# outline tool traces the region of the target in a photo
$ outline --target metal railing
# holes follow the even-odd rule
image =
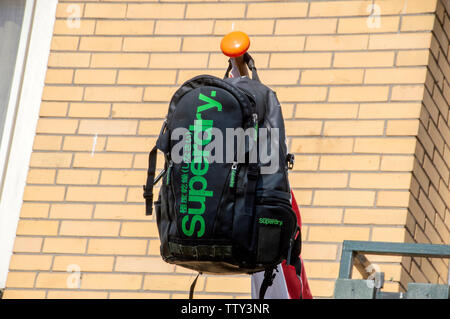
[[[450,290],[448,285],[437,285],[413,283],[408,284],[408,294],[397,293],[381,292],[384,282],[384,273],[376,271],[365,255],[382,255],[435,258],[450,258],[450,245],[423,244],[411,243],[372,242],[360,241],[344,241],[343,245],[338,279],[335,288],[335,298],[367,298],[371,299],[388,298],[426,298],[430,297],[443,298],[449,298]],[[364,280],[352,280],[352,273],[353,265],[360,272]]]

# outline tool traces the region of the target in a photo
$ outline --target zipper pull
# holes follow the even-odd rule
[[[230,175],[230,179],[229,186],[230,188],[234,188],[235,184],[236,173],[237,171],[238,163],[236,162],[235,161],[232,165]]]
[[[253,113],[253,118],[254,134],[254,140],[256,143],[258,136],[258,115],[257,113]]]
[[[171,172],[173,165],[173,161],[171,160],[170,159],[169,164],[167,171],[166,180],[166,185],[169,185],[170,183],[170,178]]]

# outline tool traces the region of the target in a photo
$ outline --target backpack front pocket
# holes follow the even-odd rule
[[[290,244],[291,238],[295,235],[296,225],[296,217],[291,206],[283,201],[272,201],[269,203],[257,204],[255,208],[254,233],[253,242],[256,264],[271,265],[276,265],[284,259],[286,259]],[[267,203],[267,198],[264,199]]]

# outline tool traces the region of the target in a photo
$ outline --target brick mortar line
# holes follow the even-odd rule
[[[57,70],[76,71],[81,70],[116,71],[127,70],[134,71],[145,70],[150,71],[173,70],[193,71],[200,70],[207,70],[216,71],[224,69],[218,66],[208,67],[194,67],[190,66],[174,68],[162,67],[130,66],[99,66],[95,67],[91,66],[69,65],[49,65],[47,70]],[[214,52],[204,51],[186,51],[182,52],[170,51],[154,51],[150,52],[136,51],[77,51],[60,50],[56,51],[52,51],[52,55],[69,55],[74,54],[89,55],[127,55],[129,56],[138,55],[142,56],[147,55],[153,56],[154,55],[172,55],[187,56],[195,55],[197,56],[209,54],[214,55],[221,55],[219,51]],[[367,54],[403,52],[414,52],[427,51],[421,48],[413,48],[411,49],[394,49],[372,50],[344,50],[300,51],[279,51],[275,52],[265,51],[253,52],[253,56],[264,55],[268,57],[268,65],[270,65],[270,55],[274,54],[278,55],[307,55],[350,54],[355,54],[359,53],[363,54]],[[423,68],[428,66],[424,62],[423,64],[407,65],[402,65],[398,66],[394,64],[377,66],[364,65],[346,66],[324,65],[312,67],[294,65],[290,67],[286,66],[282,67],[273,67],[265,66],[257,69],[266,71],[277,70],[284,70],[288,69],[293,70],[316,69],[332,70],[361,69],[390,69],[394,70],[399,69]],[[224,62],[224,67],[227,65]]]
[[[64,190],[63,201],[65,202],[67,198],[68,188],[69,187],[65,187]],[[57,233],[59,234],[60,232],[60,224],[58,227]],[[74,156],[72,156],[72,164],[74,160]],[[26,187],[30,185],[27,181]],[[59,173],[59,171],[58,169],[55,175]],[[58,185],[55,182],[54,186]]]
[[[391,136],[387,133],[388,129],[388,125],[389,121],[388,120],[384,120],[383,131],[382,135],[384,136],[382,137],[386,137]],[[402,120],[397,120],[400,121]],[[417,121],[419,120],[414,120]],[[415,133],[414,136],[416,135]]]
[[[438,187],[433,186],[434,184],[430,182],[430,184],[429,188],[433,187],[434,188],[436,193],[439,197],[442,203],[443,202],[447,209],[448,207],[446,203],[443,199],[442,194],[439,190],[435,189]],[[432,203],[434,202],[430,200],[430,202],[434,208],[436,212],[437,216],[440,216],[440,213],[438,211],[438,207],[437,207]],[[439,217],[444,223],[445,224],[445,221],[440,217]],[[420,185],[419,184],[420,189],[422,189]],[[412,175],[416,178],[416,176]],[[442,178],[439,179],[442,180]],[[416,198],[417,200],[419,199],[417,198]],[[448,227],[447,226],[447,225],[444,226]],[[444,214],[445,216],[445,211]],[[425,173],[426,175],[426,172]],[[428,175],[427,176],[428,178]]]
[[[204,22],[211,21],[226,21],[230,20],[243,21],[262,21],[283,20],[287,21],[304,20],[334,20],[369,19],[371,15],[360,15],[356,14],[352,15],[346,15],[308,16],[300,15],[291,17],[287,16],[269,16],[271,17],[263,16],[253,16],[249,17],[245,15],[241,16],[215,17],[210,18],[202,17],[158,17],[154,16],[144,17],[132,17],[128,16],[118,17],[96,16],[85,16],[84,14],[80,17],[80,21],[100,21],[104,22],[119,21],[151,21],[155,22],[160,21],[164,22],[195,21],[200,21]],[[405,13],[400,12],[398,13],[391,13],[378,15],[381,19],[385,18],[400,17],[398,18],[407,17],[417,17],[430,16],[428,17],[437,16],[432,12],[427,12]],[[67,20],[70,16],[66,17],[64,16],[56,16],[56,21],[62,21]],[[242,4],[246,5],[253,4],[243,0]],[[184,10],[186,11],[189,5],[188,3]],[[127,2],[128,6],[129,5],[134,3]],[[399,26],[401,26],[401,21],[399,21]],[[201,4],[206,4],[205,2],[201,2]],[[342,0],[334,0],[338,2]],[[102,3],[106,3],[103,0]],[[181,2],[184,4],[187,2]],[[279,2],[273,2],[274,4]],[[438,19],[441,26],[442,25]]]
[[[355,116],[346,118],[337,117],[333,118],[334,117],[323,118],[307,117],[285,118],[285,122],[296,122],[300,123],[317,122],[336,122],[373,121],[371,122],[378,121],[378,122],[385,121],[405,121],[421,120],[417,117],[388,118],[370,117],[359,118]],[[155,120],[156,121],[161,121],[165,119],[161,117],[146,118],[142,117],[125,117],[127,118],[116,117],[112,118],[108,117],[97,117],[93,118],[81,117],[68,117],[46,116],[40,118],[44,120],[88,120],[97,121],[95,120],[104,121],[114,120],[129,121],[136,121],[140,120],[149,121]],[[85,137],[89,137],[89,134],[76,134],[52,132],[39,132],[36,136],[49,137],[69,137],[74,136]],[[138,137],[137,135],[129,135],[125,136],[120,134],[116,135],[111,135],[99,135],[99,137],[113,137],[120,136],[125,138],[130,137],[128,138]],[[157,137],[157,135],[148,135],[149,138],[153,136]],[[289,134],[288,138],[297,136],[290,135]],[[310,136],[310,134],[306,135],[299,135],[302,136]],[[147,135],[139,135],[139,137],[145,136]],[[412,135],[403,135],[407,137]],[[363,135],[357,135],[358,137]]]
[[[48,201],[27,201],[26,199],[25,203],[32,202],[36,202],[44,204],[59,204],[63,203],[72,204],[91,204],[95,203],[100,204],[113,204],[111,203],[118,204],[124,204],[122,205],[129,204],[139,204],[142,202],[136,202],[132,201],[128,202],[124,201],[118,202],[112,202],[100,201],[96,202],[88,201],[54,201],[56,200]],[[141,185],[140,189],[142,187]],[[139,187],[134,187],[137,188]]]
[[[385,104],[404,103],[419,103],[423,101],[419,100],[397,100],[389,102],[387,101],[332,101],[328,103],[324,101],[320,101],[314,100],[315,101],[304,100],[306,101],[297,102],[298,104],[323,104],[336,105],[343,104],[341,105],[348,104],[359,104],[357,103],[366,104]],[[87,102],[94,103],[105,103],[128,104],[139,104],[135,101],[113,101],[115,102],[107,101],[71,101],[73,103],[83,103]],[[65,103],[70,102],[66,100],[46,100],[42,102],[59,103]],[[148,101],[150,103],[160,104],[165,103],[169,103],[169,101],[162,101],[164,100],[157,101]],[[291,104],[296,102],[292,101],[285,101],[281,104]],[[105,118],[79,118],[82,119],[87,119],[96,120],[96,119],[100,120]],[[115,119],[122,120],[127,119],[131,118],[112,118]],[[156,120],[162,119],[164,118],[153,118]],[[145,120],[145,118],[139,118],[137,119]],[[394,119],[402,119],[400,118],[391,118]],[[415,117],[412,119],[416,119],[419,117]],[[148,104],[147,101],[143,103]]]
[[[431,244],[433,242],[429,236],[425,231],[425,228],[422,228],[422,227],[415,217],[415,216],[408,208],[409,214],[410,216],[414,218],[415,224],[414,222],[415,227],[415,231],[418,227],[423,234],[428,240]],[[424,225],[426,225],[426,221],[429,221],[428,216],[425,210],[422,205],[419,201],[419,199],[414,197],[416,200],[417,204],[425,214],[424,217]],[[430,223],[434,230],[436,230],[435,225],[435,223],[430,221]],[[444,243],[443,239],[439,233],[439,232],[436,231],[437,234],[443,243]],[[412,234],[411,238],[412,237],[415,241],[415,234]],[[438,214],[436,211],[435,214]]]
[[[411,258],[411,264],[416,264],[417,270],[427,279],[429,283],[433,282],[422,270],[422,261],[424,257],[419,257],[417,258]],[[438,276],[438,278],[440,277],[440,273],[437,271],[436,270],[432,262],[429,261],[429,258],[425,258],[431,266]],[[417,260],[418,258],[420,261],[420,265],[416,262]],[[412,274],[409,272],[410,278]]]
[[[434,159],[434,151],[433,153],[433,154],[429,154],[427,149],[423,143],[421,138],[420,138],[417,133],[416,138],[417,140],[421,145],[424,150],[425,154],[427,154],[429,159],[430,159],[430,162],[434,164],[433,159]],[[435,151],[436,149],[440,155],[441,153],[441,158],[443,155],[439,149],[437,147],[434,140],[433,139],[430,135],[429,133],[429,129],[424,126],[422,122],[421,123],[420,121],[419,126],[422,125],[424,128],[426,134],[427,132],[427,135],[433,143],[433,150]],[[444,145],[448,145],[449,144],[445,143],[446,139],[442,136],[440,131],[439,128],[437,128],[437,132],[444,142]],[[444,164],[449,168],[445,162],[445,160],[444,159]]]
[[[61,223],[59,222],[96,222],[121,223],[139,223],[154,224],[157,222],[153,220],[135,219],[121,219],[91,218],[72,218],[32,217],[21,217],[21,221],[41,221],[58,222],[60,229]],[[334,223],[328,223],[327,226],[339,226],[343,225],[348,226],[356,225],[362,226],[366,226],[370,225],[376,227],[396,226],[403,227],[404,225],[386,223],[388,224],[366,224],[346,222],[344,224]],[[364,209],[367,211],[378,212],[381,210],[386,210],[390,211],[395,210],[399,212],[404,212],[407,207],[400,207],[396,206],[392,208],[387,208],[387,206],[369,206]],[[50,236],[52,235],[41,235],[47,238],[69,238],[67,237],[81,238],[77,235],[60,235],[58,230],[58,235]],[[330,209],[340,210],[353,209],[362,209],[355,206],[340,206],[339,208],[331,207]],[[307,207],[303,205],[298,205],[305,209],[309,208],[315,210],[321,210],[329,208],[325,206],[316,207],[316,206]],[[117,237],[105,236],[94,236],[80,236],[83,238],[107,238],[111,239]],[[305,225],[312,225],[325,226],[321,222],[304,222]],[[132,238],[153,239],[159,239],[159,237],[134,237]],[[128,236],[119,236],[120,239],[126,239],[131,238]],[[34,237],[39,235],[19,235],[21,236]]]
[[[385,88],[390,87],[408,86],[413,86],[417,87],[424,86],[424,82],[402,83],[362,83],[342,84],[302,84],[300,86],[293,84],[269,85],[275,91],[285,88],[298,88],[299,90],[303,88],[377,88],[381,87]],[[65,84],[53,84],[51,85],[46,85],[47,89],[58,88],[83,88],[83,92],[87,88],[115,88],[119,90],[122,88],[140,88],[144,89],[157,88],[177,89],[181,85],[175,84],[148,85],[132,84],[117,85],[111,84],[81,84],[76,86]],[[84,95],[82,100],[43,100],[43,102],[64,102],[79,103],[85,101],[101,103],[139,103],[140,101],[132,99],[115,101],[107,100],[99,100],[87,99]],[[390,100],[386,96],[386,100],[378,101],[369,100],[367,101],[339,101],[337,102],[356,103],[364,103],[374,101],[372,102],[382,103]],[[304,101],[284,101],[284,103],[302,103]],[[149,101],[155,103],[160,101],[152,99],[146,101]],[[394,100],[398,102],[407,102],[407,100]],[[422,100],[408,100],[411,101],[422,102]],[[168,102],[167,100],[160,103]],[[335,101],[329,101],[333,103]]]
[[[306,228],[302,228],[301,231],[302,240],[302,244],[309,241],[308,240],[308,239],[310,235],[309,236],[310,232],[310,227],[304,227]]]
[[[58,169],[47,169],[45,170],[54,171],[55,173],[53,177],[53,185],[56,185],[57,183],[59,171]],[[26,182],[26,186],[30,185],[31,184],[28,180],[28,175],[29,177],[30,173],[33,169],[32,170],[29,166],[29,170]],[[50,211],[47,212],[48,216],[49,216]],[[64,199],[66,195],[67,194],[64,194]]]
[[[403,68],[403,66],[399,66],[397,65],[398,63],[398,58],[399,52],[400,51],[396,50],[394,52],[394,67],[397,68]],[[427,61],[427,65],[422,65],[425,67],[427,67],[428,63]],[[425,50],[427,49],[423,50],[423,51],[427,51]]]
[[[102,240],[124,240],[122,241],[131,240],[138,240],[142,241],[153,240],[159,240],[159,237],[132,237],[118,236],[120,235],[114,237],[110,236],[96,236],[74,235],[42,235],[17,235],[24,238],[31,238],[54,239],[90,239],[97,240],[95,239]],[[114,256],[117,255],[112,253],[108,254],[91,254],[87,253],[86,256]],[[141,256],[139,257],[146,256],[159,256],[157,255],[149,255],[145,252],[145,253],[140,255],[136,254],[118,255],[121,256]],[[76,255],[81,253],[62,252],[59,254],[63,254]],[[42,252],[38,254],[53,254],[56,252]],[[78,221],[86,222],[82,220],[78,220]],[[125,219],[123,222],[127,222]]]
[[[279,51],[275,52],[267,51],[260,51],[251,53],[254,55],[265,55],[269,58],[270,54],[298,55],[307,54],[325,55],[333,53],[338,54],[355,53],[393,53],[396,51],[408,52],[419,51],[427,51],[422,48],[399,49],[362,50],[348,50],[296,51]],[[327,65],[312,67],[303,66],[281,67],[261,67],[257,70],[281,70],[292,69],[296,70],[311,69],[398,69],[402,69],[427,67],[427,64],[407,65],[397,66],[393,65],[371,66],[362,65],[348,66],[335,66]],[[143,53],[139,51],[119,52],[121,51],[88,51],[84,52],[66,51],[54,51],[53,54],[70,54],[74,53],[98,55],[167,55],[204,56],[211,51],[197,52],[190,52],[158,51],[147,53]],[[49,65],[48,70],[84,70],[88,69],[97,70],[118,70],[122,69],[133,70],[146,70],[147,68],[142,66],[140,67],[131,66],[117,67],[112,66],[108,67],[104,66],[96,67],[72,65],[68,66],[57,66]],[[197,67],[188,66],[175,68],[154,67],[149,70],[172,70],[176,69],[188,71],[191,70],[222,70],[222,67]],[[221,55],[219,50],[211,54]]]
[[[449,40],[450,35],[449,35],[444,27],[444,25],[442,24],[437,16],[435,16],[435,22],[431,31],[436,40],[439,45],[440,48],[441,46],[441,40],[440,42],[438,35],[436,34],[436,30],[437,26],[439,28],[438,32],[442,31],[442,34],[445,35],[447,40]],[[445,13],[444,13],[447,17],[448,19],[448,15]]]
[[[118,71],[120,70],[114,69],[111,70],[116,72],[115,73],[114,85],[119,86],[119,74],[122,73]],[[149,55],[148,60],[149,61],[147,67],[148,69],[151,58]],[[74,86],[76,86],[80,84],[81,83],[75,83],[75,80],[74,82]],[[74,69],[74,74],[76,74],[78,70],[76,69]],[[92,56],[91,54],[91,57],[90,66],[92,62]],[[97,69],[91,68],[89,69],[91,70],[95,70]],[[84,96],[83,99],[84,101]]]
[[[407,206],[376,206],[375,203],[373,205],[367,206],[354,205],[350,206],[346,205],[338,206],[320,205],[316,204],[306,205],[299,204],[299,207],[304,208],[313,208],[324,209],[328,208],[335,209],[342,209],[347,208],[352,209],[381,210],[386,210],[386,209],[390,210],[397,209],[399,210],[407,208]]]
[[[414,170],[382,170],[378,171],[374,169],[373,170],[367,169],[354,170],[350,169],[347,170],[343,169],[337,170],[339,169],[315,169],[313,170],[296,170],[291,172],[292,175],[299,174],[303,174],[305,173],[318,175],[341,174],[345,174],[349,173],[356,174],[389,175],[405,175],[409,174]],[[44,167],[42,169],[33,167],[32,170],[54,170],[75,171],[90,171],[95,172],[97,171],[103,173],[104,170],[106,173],[113,172],[128,172],[145,173],[146,168],[135,168],[137,169],[128,168],[124,169],[120,168],[107,168],[103,167],[99,168],[93,167],[72,169],[68,168],[64,168]],[[127,185],[119,184],[121,185],[111,184],[91,184],[87,185],[83,184],[67,184],[61,183],[57,184],[35,183],[29,183],[26,185],[33,186],[59,186],[57,185],[66,186],[75,186],[73,187],[82,186],[90,187],[95,186],[104,186],[137,187],[142,185],[127,184]]]
[[[276,31],[278,24],[278,22],[281,20],[278,18],[274,18],[273,22],[273,26],[272,31],[270,34],[267,35],[270,35],[275,36],[276,35]],[[270,21],[269,19],[268,21]]]
[[[248,15],[248,11],[249,3],[246,1],[244,1],[244,5],[245,5],[244,9],[243,18],[245,19],[249,19]],[[186,4],[186,7],[190,6],[188,5],[190,4]],[[188,19],[187,17],[186,19]],[[215,20],[216,22],[216,19]]]
[[[404,175],[409,174],[413,171],[411,170],[396,171],[392,170],[366,170],[337,170],[316,169],[312,170],[296,170],[291,174],[315,174],[319,176],[321,174],[342,174],[346,173],[359,174],[374,174],[393,175],[391,174],[400,175]],[[117,186],[133,188],[136,188],[142,185],[128,185],[106,184],[64,184],[60,183],[56,184],[40,183],[28,183],[27,186],[61,186],[80,187],[84,185],[89,186],[96,186],[100,187]],[[88,167],[90,168],[73,169],[73,170],[69,168],[65,169],[60,169],[66,171],[90,171],[95,172],[101,170],[101,169],[106,170],[109,172],[136,172],[143,173],[147,170],[143,168],[135,169],[123,169],[119,168],[115,169],[111,168],[96,168]],[[36,171],[45,170],[56,170],[52,167],[36,168],[31,168]],[[34,202],[32,201],[26,201],[29,202]]]
[[[165,70],[170,71],[178,70],[185,71],[199,71],[203,70],[218,71],[222,69],[228,65],[224,62],[223,67],[216,66],[212,67],[194,67],[190,66],[182,67],[164,67],[126,66],[99,66],[93,67],[89,66],[69,65],[52,65],[48,66],[48,70],[74,71],[84,71],[88,70],[95,71],[154,71],[156,72]],[[367,65],[343,66],[326,65],[313,67],[304,66],[280,67],[270,67],[266,66],[257,68],[258,70],[265,71],[272,71],[301,70],[315,69],[326,70],[369,70],[373,69],[390,70],[425,69],[428,64],[405,65],[397,66],[393,64],[391,65],[371,66]],[[202,52],[169,52],[135,53],[136,51],[123,53],[110,51],[88,51],[84,52],[76,52],[81,54],[100,55],[126,55],[131,56],[138,55],[142,56],[163,55],[175,55],[188,57],[193,55],[198,56],[205,56],[208,54],[220,55],[218,51],[214,53],[210,53],[206,51]],[[310,54],[323,55],[327,54],[366,53],[393,53],[397,50],[389,49],[387,50],[369,51],[323,51],[307,52],[301,51],[267,52],[263,53],[254,51],[253,55],[266,55],[269,61],[270,54],[297,55]],[[67,51],[56,51],[53,55],[70,55],[75,52]],[[414,51],[427,51],[422,49],[413,49],[409,50],[402,50],[403,52]]]
[[[325,123],[330,122],[381,122],[388,121],[405,122],[418,121],[421,119],[417,117],[404,117],[400,118],[398,117],[392,118],[382,117],[384,118],[376,117],[369,117],[359,118],[355,117],[343,118],[339,117],[335,118],[331,117],[327,118],[310,118],[312,117],[304,118],[299,117],[295,118],[286,118],[284,122],[299,123],[317,123],[321,122]],[[114,121],[128,122],[145,121],[155,121],[155,122],[164,120],[164,117],[153,117],[149,118],[139,117],[128,117],[124,118],[118,117],[110,118],[105,116],[103,117],[74,117],[76,116],[68,117],[46,116],[39,118],[43,120],[49,120],[62,121],[66,120],[71,121]],[[47,132],[43,131],[37,133],[37,136],[46,136],[63,137],[70,136],[91,137],[96,134],[83,133],[77,134],[78,133],[54,132]],[[137,138],[137,134],[135,135],[130,134],[126,135],[115,133],[117,134],[99,134],[98,137],[117,137],[130,138],[134,137]],[[291,134],[287,137],[309,136],[317,134]],[[141,136],[146,136],[150,137],[159,135],[156,134],[154,135],[138,135]],[[353,135],[359,137],[363,137],[365,135]],[[412,135],[406,134],[402,136],[410,136]],[[373,135],[380,135],[378,134],[370,134]],[[397,134],[391,136],[398,136]],[[320,102],[315,104],[321,104]],[[353,136],[351,135],[345,135],[348,136]]]
[[[329,208],[330,209],[364,209],[369,211],[374,210],[395,210],[402,211],[409,207],[405,206],[357,206],[359,205],[348,206],[312,205],[304,205],[300,203],[298,206],[303,208],[314,209],[319,209],[321,210]],[[98,219],[94,217],[90,219],[86,218],[82,219],[55,218],[47,217],[21,217],[21,220],[25,220],[60,221],[100,221],[123,222],[137,222],[154,223],[157,221],[153,219],[150,220],[140,219]],[[27,202],[25,203],[40,204],[44,204],[59,205],[61,202]],[[94,205],[90,202],[69,202],[73,205],[79,205],[83,204],[88,205]],[[19,235],[35,238],[39,238],[43,235]],[[138,204],[133,202],[134,206],[140,205],[143,207],[144,204]],[[405,192],[408,190],[404,189],[405,190],[398,190],[398,192]],[[105,203],[99,202],[95,202],[100,205],[102,205]],[[303,189],[294,189],[298,191],[303,191]],[[56,237],[58,236],[45,235],[45,236]],[[116,205],[114,204],[108,203],[107,205]],[[67,235],[66,237],[72,237],[74,236]],[[158,238],[156,237],[150,237],[153,238]]]
[[[118,71],[117,73],[124,71],[151,71],[190,71],[209,71],[218,72],[223,70],[223,68],[158,68],[149,68],[145,67],[139,68],[115,67],[92,68],[88,67],[83,68],[66,66],[53,66],[48,68],[48,70],[63,71],[86,71],[88,70],[93,72],[98,71]],[[336,71],[340,70],[344,71],[349,70],[361,71],[366,70],[373,70],[388,71],[397,70],[420,69],[426,69],[427,65],[412,65],[414,66],[388,67],[318,67],[314,68],[308,67],[297,68],[291,67],[279,68],[258,68],[258,71],[305,71],[309,70],[316,71]],[[73,86],[77,87],[82,86],[112,86],[127,87],[132,86],[143,87],[141,86],[149,87],[170,86],[179,85],[181,82],[177,82],[165,84],[155,84],[157,83],[144,84],[130,83],[132,84],[122,83],[110,84],[101,82],[97,83],[86,83],[82,82],[64,83],[51,83],[47,82],[45,87],[64,86],[70,87]],[[331,82],[323,85],[336,86],[347,86],[361,84],[372,84],[376,85],[389,84],[397,85],[422,84],[422,82],[408,83],[367,83],[343,84],[339,83],[335,84]],[[269,86],[298,86],[298,83],[293,83],[291,84],[272,84]],[[302,86],[309,86],[314,84],[302,84]]]
[[[425,209],[422,205],[419,200],[419,198],[417,198],[412,194],[417,204],[421,210],[425,213],[424,218],[425,218],[424,221],[429,220],[428,216]],[[415,225],[418,226],[425,234],[425,228],[422,228],[420,225],[412,212],[410,212],[411,216],[414,217],[415,221],[416,221]],[[434,217],[436,220],[436,216],[437,214],[438,218],[442,220],[441,216],[440,218],[440,214],[433,206],[435,217]],[[434,229],[436,229],[435,226],[435,222],[434,222],[430,225],[432,225]],[[439,236],[442,240],[443,239],[439,233],[440,232],[437,232]],[[444,221],[444,226],[448,229],[447,227]],[[422,191],[424,189],[420,186],[419,186]],[[433,203],[430,200],[431,204]]]
[[[323,206],[317,207],[313,206],[309,207],[304,205],[298,205],[305,209],[314,210],[318,210],[331,209],[336,210],[345,211],[349,209],[354,209],[361,210],[362,208],[355,207],[351,206]],[[364,210],[368,212],[375,213],[385,210],[391,211],[395,210],[399,212],[406,212],[407,207],[400,207],[396,206],[392,207],[378,207],[372,206],[370,207],[364,207]],[[319,224],[322,225],[324,224]]]
[[[82,17],[84,17],[86,12],[86,4],[88,3],[84,2],[83,4],[83,8]]]
[[[449,85],[448,79],[447,75],[445,75],[439,63],[440,57],[440,56],[437,58],[435,58],[431,51],[431,54],[429,54],[429,58],[433,59],[433,60],[439,71],[441,71],[443,75],[443,80]],[[431,69],[430,68],[430,64],[428,61],[427,69],[428,69],[427,73],[428,73],[432,76],[433,80],[434,80],[433,85],[438,87],[443,96],[443,92],[439,86],[440,85],[436,85],[438,81],[437,80],[434,76],[434,75]],[[444,61],[445,61],[447,66],[449,66],[450,64],[450,63],[445,56]],[[441,48],[439,48],[439,55],[443,52]]]
[[[337,228],[343,227],[341,228],[352,227],[358,227],[376,229],[392,228],[401,229],[405,228],[405,225],[399,224],[368,224],[352,223],[346,222],[342,224],[334,223],[336,224],[328,224],[327,222],[326,226],[332,227],[334,228],[339,227]],[[304,223],[305,226],[312,227],[322,227],[326,224],[316,223]]]
[[[253,38],[297,38],[299,39],[327,37],[341,37],[345,38],[356,37],[364,38],[368,41],[366,50],[368,49],[373,50],[377,50],[377,48],[369,49],[370,40],[375,37],[390,36],[412,35],[413,34],[423,35],[432,34],[435,36],[432,30],[422,30],[420,31],[402,31],[400,34],[395,31],[388,32],[364,33],[303,33],[281,34],[249,34]],[[226,34],[212,34],[192,33],[188,34],[172,33],[155,33],[157,34],[145,33],[138,34],[134,33],[123,33],[95,34],[87,33],[83,34],[75,33],[57,33],[52,37],[63,37],[96,38],[116,38],[120,37],[129,38],[145,38],[149,39],[156,38],[200,38],[211,39],[216,38],[220,39]],[[426,49],[429,47],[422,47],[422,49]]]
[[[108,272],[113,275],[119,275],[124,274],[122,275],[151,276],[165,275],[169,274],[178,277],[188,277],[195,276],[195,273],[191,274],[188,273],[172,272],[128,272],[122,271],[118,272],[114,271],[115,272]],[[234,275],[221,275],[217,275],[217,278],[246,278],[247,274],[238,274]],[[56,271],[53,271],[49,270],[38,270],[48,274],[52,273],[59,274],[64,274],[66,273],[70,275],[70,272],[60,270]],[[91,275],[97,274],[102,275],[108,273],[104,271],[84,271]],[[20,270],[18,269],[13,272],[37,272],[30,270]],[[216,275],[210,275],[214,278],[216,278]],[[208,275],[204,274],[204,277]],[[93,288],[88,290],[94,290]],[[60,288],[54,288],[57,289],[62,289]],[[45,288],[44,286],[40,288]],[[75,289],[79,290],[76,287]],[[19,288],[21,287],[16,287]]]
[[[185,291],[188,290],[188,286],[185,290],[179,290],[175,291],[169,290],[145,289],[141,288],[141,289],[97,289],[79,288],[45,287],[34,288],[26,287],[8,287],[7,289],[16,291],[20,290],[35,291],[60,292],[80,292],[84,293],[89,292],[103,292],[111,294],[112,293],[122,293],[126,292],[131,293],[143,293],[166,294],[183,294],[187,296],[188,292]],[[239,292],[225,292],[203,291],[199,291],[194,294],[199,295],[206,295],[213,296],[218,295],[241,296],[247,296],[249,293]]]
[[[403,21],[404,15],[405,17],[403,10],[402,11],[399,15],[399,20],[397,32],[398,33],[400,34],[402,31]],[[432,17],[436,16],[433,14],[429,14],[429,16],[434,16]]]
[[[391,206],[385,205],[381,206],[373,204],[367,206],[355,205],[347,206],[349,205],[334,206],[315,204],[310,204],[306,205],[301,203],[297,206],[304,208],[311,208],[324,209],[328,208],[333,209],[342,209],[346,208],[357,209],[365,209],[369,210],[373,209],[390,210],[401,210],[407,208],[407,205],[397,206]],[[116,222],[118,223],[123,222],[156,223],[156,220],[134,219],[98,219],[94,217],[93,219],[73,219],[65,218],[67,219],[45,218],[21,217],[21,220],[36,221],[91,221]],[[311,191],[311,189],[296,189],[296,191]],[[125,236],[122,238],[134,238],[136,239],[145,237],[135,237]],[[360,191],[369,192],[368,190],[363,190],[355,189],[352,191],[356,192]],[[87,202],[72,202],[75,204],[82,204]],[[51,204],[58,204],[62,202],[51,202]],[[25,236],[42,236],[40,235],[35,235],[31,234]],[[72,235],[64,235],[64,237],[72,237]],[[313,191],[319,191],[322,189],[313,189]],[[102,204],[106,202],[98,202],[98,204]],[[339,192],[339,190],[334,189],[334,191]],[[150,237],[156,239],[159,237]],[[406,188],[403,193],[407,192]],[[329,189],[324,191],[330,191]],[[49,203],[47,202],[41,202],[44,203]],[[374,193],[376,191],[371,191]],[[134,204],[136,202],[131,202]]]
[[[94,35],[98,34],[97,33],[97,29],[98,21],[100,20],[96,19],[92,21],[95,21],[94,25],[93,34]],[[56,32],[56,27],[54,30],[53,37],[58,34]],[[83,20],[83,19],[78,20],[80,21],[80,26],[81,28],[81,24]],[[79,47],[81,44],[81,39],[79,41]],[[59,19],[56,19],[55,24],[56,22]],[[81,34],[80,37],[81,38]]]
[[[358,156],[368,156],[372,155],[385,156],[403,156],[414,155],[414,152],[390,153],[387,152],[383,153],[379,153],[359,152],[354,151],[350,152],[324,152],[320,153],[314,152],[292,152],[296,154],[308,156],[329,156],[333,155],[338,156],[347,156],[351,155]],[[78,169],[109,169],[138,170],[144,170],[144,168],[122,167],[108,167],[102,166],[96,167],[90,166],[86,167],[80,166],[76,167],[72,167],[48,166],[33,166],[35,165],[29,167],[37,169],[42,168],[42,169],[47,168],[49,169],[54,168],[65,169],[69,168]],[[80,151],[74,151],[70,150],[66,151],[36,150],[35,153],[44,153],[53,154],[57,153],[66,154],[90,154],[90,150]],[[144,155],[148,155],[148,151],[136,152],[127,152],[111,151],[107,151],[102,153],[97,151],[98,154],[131,155],[135,154]],[[315,139],[313,138],[325,139],[325,137],[315,136],[304,136],[300,137],[294,137],[297,139]],[[415,136],[393,136],[385,139],[402,139],[406,138],[411,139]],[[379,136],[367,136],[365,137],[361,137],[361,139],[370,139],[383,138]],[[346,139],[355,138],[353,137],[345,136]],[[339,139],[343,139],[345,137],[336,137]],[[334,137],[330,137],[330,139]]]
[[[81,101],[85,100],[86,94],[86,86],[82,87],[80,87],[78,88],[82,88]],[[77,126],[77,132],[78,130],[79,126],[78,128]],[[45,86],[48,87],[50,86]],[[43,98],[42,99],[43,101]]]

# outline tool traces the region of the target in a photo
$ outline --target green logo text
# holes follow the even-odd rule
[[[269,218],[259,218],[259,222],[260,224],[271,225],[282,226],[283,224],[283,222],[281,220]]]
[[[206,208],[205,203],[206,199],[213,196],[213,191],[207,190],[208,182],[204,175],[209,171],[209,164],[210,152],[202,149],[211,142],[212,136],[213,121],[202,118],[202,113],[211,109],[217,109],[217,111],[222,111],[222,104],[212,98],[216,96],[216,91],[212,91],[210,97],[200,93],[198,99],[205,103],[197,107],[195,120],[193,125],[190,125],[189,130],[192,134],[193,138],[192,161],[183,165],[181,178],[182,184],[182,190],[185,189],[187,193],[183,203],[183,195],[179,213],[186,214],[182,219],[182,230],[184,234],[190,237],[195,234],[198,239],[205,234],[205,221],[203,217]],[[188,178],[189,170],[192,176]]]

